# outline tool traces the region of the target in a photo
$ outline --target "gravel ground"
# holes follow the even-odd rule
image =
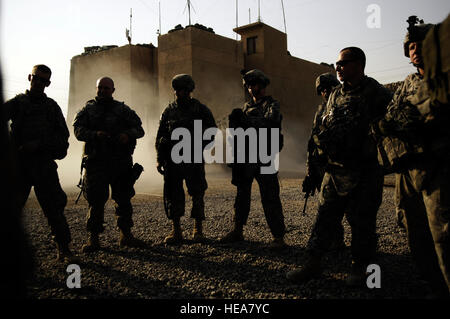
[[[55,246],[50,237],[48,224],[34,196],[30,196],[24,211],[24,224],[35,254],[36,268],[33,278],[29,283],[29,298],[34,299],[50,298],[79,299],[107,298],[148,299],[229,299],[361,299],[424,298],[430,290],[419,278],[408,249],[405,232],[398,227],[394,212],[392,179],[387,179],[383,202],[378,214],[377,229],[379,236],[378,256],[376,262],[382,268],[381,289],[347,288],[343,282],[349,272],[350,258],[349,246],[351,238],[349,225],[344,221],[346,249],[339,252],[329,252],[324,263],[325,272],[322,278],[300,285],[291,284],[285,278],[285,273],[303,263],[305,246],[307,242],[318,205],[318,196],[309,199],[306,217],[301,215],[304,199],[299,191],[300,179],[280,178],[281,194],[287,229],[286,240],[289,247],[281,251],[273,251],[267,246],[272,239],[262,211],[258,187],[254,182],[250,216],[244,233],[246,241],[242,243],[223,245],[217,241],[232,227],[232,212],[235,190],[227,178],[208,179],[209,187],[206,193],[205,202],[207,219],[204,224],[205,233],[209,240],[203,244],[189,242],[193,221],[186,216],[181,220],[186,242],[179,246],[166,246],[163,242],[165,236],[170,232],[171,226],[164,213],[162,198],[159,194],[147,194],[139,193],[133,198],[134,212],[134,235],[150,244],[148,249],[118,248],[118,231],[115,225],[113,202],[108,201],[105,210],[106,231],[100,236],[103,250],[87,255],[81,254],[81,289],[67,289],[66,284],[67,273],[64,266],[55,261],[56,253]],[[78,253],[86,239],[85,220],[88,205],[84,199],[75,204],[76,193],[68,193],[69,199],[65,212],[72,234],[74,251]],[[191,203],[188,198],[186,211],[190,213]]]

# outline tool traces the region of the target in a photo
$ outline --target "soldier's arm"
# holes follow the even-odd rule
[[[127,127],[128,127],[125,131],[121,132],[127,134],[130,138],[135,139],[142,138],[145,134],[143,127],[142,129],[142,124],[141,120],[135,111],[127,107],[125,110],[125,118],[127,123]]]
[[[89,141],[94,141],[96,138],[97,134],[96,130],[93,130],[89,128],[89,115],[87,110],[86,107],[77,113],[73,122],[74,132],[76,138],[80,141],[88,142]]]
[[[167,155],[165,154],[167,151],[167,147],[170,141],[170,135],[167,118],[166,111],[164,111],[161,116],[158,129],[155,143],[155,147],[157,155],[157,161],[158,163],[162,163]]]
[[[206,107],[205,106],[203,117],[203,122],[204,120],[203,126],[204,128],[208,128],[212,127],[217,128],[217,124],[216,123],[213,115],[211,111]]]
[[[66,156],[69,144],[68,140],[70,135],[65,119],[59,106],[55,101],[52,106],[54,115],[53,120],[54,120],[53,127],[53,132],[51,132],[52,135],[44,141],[42,147],[48,151],[51,154],[53,158],[61,159]]]
[[[266,113],[266,119],[269,127],[280,127],[281,125],[282,117],[280,109],[280,105],[278,101],[274,100],[270,103],[270,104]]]
[[[15,99],[14,98],[7,101],[3,104],[3,115],[6,122],[14,118],[17,108],[15,101]]]
[[[396,91],[387,109],[387,113],[378,123],[378,128],[382,135],[392,135],[397,136],[408,135],[417,129],[420,124],[420,114],[417,108],[407,102],[406,98],[407,82],[405,81]]]

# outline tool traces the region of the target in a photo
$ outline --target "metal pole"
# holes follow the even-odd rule
[[[285,32],[287,35],[286,22],[285,13],[283,0],[281,0],[283,14],[284,26]]]
[[[236,29],[238,26],[238,0],[236,0]],[[236,35],[236,41],[238,37],[238,36],[237,32]]]
[[[260,0],[258,0],[258,22],[262,21],[261,20],[260,17],[261,19],[260,14]]]
[[[159,0],[159,32],[160,36],[162,34],[161,25],[161,3]]]
[[[190,8],[190,0],[188,0],[188,9],[189,21],[189,25],[191,25],[191,21]]]

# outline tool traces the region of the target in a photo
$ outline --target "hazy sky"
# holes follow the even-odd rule
[[[98,45],[126,45],[125,29],[130,26],[130,7],[133,11],[132,28],[132,43],[152,43],[157,46],[157,31],[159,27],[159,2],[161,7],[161,29],[163,34],[178,24],[188,25],[188,17],[185,0],[63,0],[2,0],[1,5],[1,59],[4,83],[4,98],[10,98],[28,88],[27,76],[33,65],[42,63],[52,67],[52,84],[45,92],[57,101],[66,114],[69,89],[70,59],[84,51],[84,47]],[[390,0],[283,0],[288,38],[288,49],[293,56],[319,63],[335,63],[340,49],[347,46],[360,46],[367,54],[366,73],[383,83],[401,80],[414,69],[403,55],[402,43],[407,27],[406,18],[415,14],[429,23],[441,22],[450,12],[450,0]],[[213,28],[217,34],[235,39],[236,35],[232,30],[236,25],[236,0],[192,0],[191,21]],[[257,21],[259,1],[261,21],[279,30],[284,31],[282,0],[238,0],[238,26]],[[380,27],[369,27],[366,21],[376,13],[371,7],[374,3],[380,10]],[[369,19],[373,24],[377,20]]]

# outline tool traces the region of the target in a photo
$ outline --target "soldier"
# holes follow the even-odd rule
[[[23,208],[33,186],[38,201],[49,223],[53,237],[58,249],[58,260],[68,263],[78,260],[72,253],[69,247],[71,240],[71,234],[64,213],[64,209],[67,203],[67,197],[60,184],[55,160],[63,159],[67,155],[69,132],[64,117],[58,104],[52,99],[47,97],[43,90],[50,85],[51,72],[50,68],[44,65],[35,65],[28,77],[30,84],[30,89],[23,94],[18,95],[4,104],[4,110],[7,121],[11,119],[11,139],[18,167],[17,188],[18,207]]]
[[[109,186],[111,186],[112,198],[116,204],[115,213],[120,234],[119,245],[133,247],[145,247],[144,243],[133,236],[131,230],[133,225],[132,216],[133,211],[131,199],[135,194],[133,186],[136,179],[135,170],[137,164],[133,165],[132,155],[136,145],[136,139],[144,137],[144,131],[141,125],[141,120],[133,110],[122,102],[115,101],[112,96],[115,90],[113,79],[107,77],[103,77],[97,80],[97,96],[93,99],[88,101],[83,109],[77,113],[73,123],[75,135],[78,140],[84,142],[83,165],[85,169],[83,180],[83,194],[89,204],[89,210],[87,216],[87,229],[89,233],[88,242],[82,248],[82,252],[92,252],[100,249],[99,236],[104,230],[104,206],[109,196]]]
[[[320,191],[320,187],[325,173],[325,169],[327,162],[326,156],[317,146],[314,141],[314,136],[320,135],[320,128],[322,124],[322,116],[328,100],[333,88],[340,84],[335,75],[330,73],[324,73],[316,78],[316,88],[317,94],[322,96],[323,101],[318,107],[314,117],[311,135],[308,141],[307,164],[307,173],[302,184],[302,192],[305,193],[306,198],[314,195],[315,191]],[[344,237],[344,231],[342,225],[335,231],[336,238],[331,246],[330,250],[345,248]]]
[[[185,196],[183,186],[183,180],[185,181],[189,195],[192,196],[192,205],[191,216],[194,220],[194,226],[192,236],[193,242],[201,242],[205,241],[202,224],[205,218],[204,205],[204,195],[208,186],[205,176],[204,160],[202,155],[200,162],[192,161],[194,154],[194,121],[200,120],[203,132],[207,129],[217,127],[213,115],[207,106],[201,103],[196,99],[191,97],[191,92],[195,89],[195,84],[191,76],[187,74],[178,74],[172,80],[172,86],[176,95],[176,101],[170,103],[162,113],[155,143],[157,155],[157,171],[164,176],[164,203],[167,217],[173,222],[172,232],[163,240],[167,244],[180,244],[183,239],[180,221],[185,211]],[[171,139],[173,131],[178,128],[184,128],[189,130],[191,138],[190,143],[191,147],[191,161],[177,163],[171,158],[171,151],[176,142]],[[206,143],[202,139],[202,153]]]
[[[437,104],[425,107],[425,100],[429,105],[429,94],[422,88],[426,88],[424,57],[422,53],[422,43],[427,33],[434,25],[424,24],[415,25],[417,17],[413,16],[408,20],[410,27],[404,41],[404,54],[417,69],[417,72],[408,75],[401,86],[396,90],[394,97],[389,105],[387,114],[379,123],[379,134],[386,136],[382,142],[384,152],[391,168],[397,173],[396,188],[399,206],[404,212],[403,216],[409,244],[412,255],[423,278],[429,282],[434,296],[443,297],[448,297],[450,260],[448,254],[450,250],[449,222],[450,220],[448,199],[450,172],[449,161],[450,148],[448,126],[450,119],[448,108],[449,104]]]
[[[352,263],[351,272],[347,279],[347,285],[360,285],[365,283],[366,268],[376,253],[377,240],[376,235],[376,214],[382,199],[383,183],[383,172],[377,161],[377,152],[375,140],[369,135],[371,125],[378,119],[382,117],[391,98],[390,92],[372,78],[365,76],[364,71],[366,58],[364,52],[355,46],[341,49],[336,65],[339,78],[343,83],[332,91],[323,116],[321,133],[315,138],[316,145],[326,154],[328,162],[321,187],[319,209],[307,247],[307,260],[302,268],[288,272],[287,279],[297,283],[304,282],[322,274],[321,260],[333,241],[335,232],[339,230],[344,212],[352,229],[352,240],[351,245]]]
[[[264,213],[271,232],[274,238],[271,246],[277,250],[286,246],[284,239],[285,231],[284,219],[280,197],[280,191],[278,177],[278,172],[271,174],[264,174],[260,172],[261,166],[259,163],[247,163],[241,164],[232,164],[232,184],[237,187],[237,192],[234,207],[234,228],[220,240],[225,243],[243,241],[243,228],[247,221],[250,210],[252,184],[254,179],[258,182]],[[266,75],[260,70],[255,69],[245,73],[243,79],[244,85],[250,95],[251,100],[244,105],[243,109],[234,109],[229,118],[229,126],[232,128],[241,127],[246,129],[249,128],[277,128],[281,130],[282,114],[281,116],[279,102],[266,95],[266,88],[270,81]],[[281,140],[280,150],[282,146],[282,139]]]

